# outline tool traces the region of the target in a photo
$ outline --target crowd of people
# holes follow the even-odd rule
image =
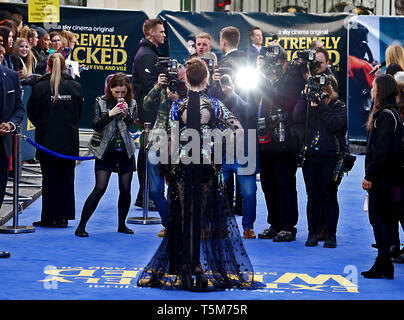
[[[23,19],[21,15],[16,13],[11,14],[7,11],[0,11],[0,52],[3,53],[1,64],[19,73],[20,80],[24,84],[33,84],[42,75],[46,74],[47,60],[52,53],[60,53],[70,62],[70,54],[76,43],[76,37],[74,33],[66,30],[49,32],[43,28],[34,24],[30,25],[23,24]],[[68,62],[66,62],[69,72],[73,75]]]
[[[86,226],[105,192],[112,172],[119,176],[118,232],[134,234],[125,224],[131,201],[131,184],[134,170],[138,173],[139,189],[135,204],[142,207],[147,203],[144,198],[145,172],[147,172],[152,203],[161,217],[163,228],[158,235],[164,239],[151,260],[139,277],[138,286],[179,287],[189,290],[214,290],[233,287],[246,288],[259,288],[260,284],[254,281],[252,266],[241,239],[256,239],[254,225],[256,218],[258,173],[266,204],[268,228],[257,234],[259,238],[282,242],[296,241],[298,214],[296,175],[298,167],[302,168],[307,196],[307,247],[314,247],[324,240],[324,248],[336,248],[339,213],[338,188],[344,173],[352,169],[354,158],[349,152],[346,139],[347,125],[347,109],[338,96],[338,80],[330,65],[329,53],[321,42],[313,42],[310,50],[302,50],[289,62],[285,51],[275,40],[266,47],[262,47],[263,37],[261,28],[255,27],[249,31],[251,46],[246,50],[239,50],[240,30],[230,25],[220,30],[220,46],[223,56],[220,62],[212,51],[212,37],[207,32],[197,34],[191,44],[190,56],[173,71],[159,68],[158,46],[164,42],[166,36],[163,22],[158,19],[148,19],[143,26],[144,36],[134,59],[131,78],[122,73],[116,73],[109,80],[102,95],[95,100],[92,123],[94,131],[88,149],[95,157],[95,186],[85,202],[75,236],[88,237]],[[374,232],[378,256],[373,267],[362,275],[367,278],[394,277],[393,261],[403,262],[399,239],[399,221],[403,227],[403,142],[404,51],[401,46],[393,45],[386,50],[386,74],[380,74],[380,66],[375,67],[372,95],[373,104],[367,124],[369,134],[363,187],[369,194],[369,216]],[[15,21],[0,25],[3,57],[2,67],[17,71],[19,81],[32,81],[33,89],[27,107],[28,118],[36,127],[36,141],[46,148],[64,155],[78,156],[78,122],[82,113],[83,95],[81,86],[68,71],[69,55],[75,44],[74,35],[64,32],[48,32],[36,26],[23,26],[16,18],[8,17],[3,21]],[[41,220],[33,224],[39,227],[67,227],[68,221],[75,219],[74,180],[74,161],[63,159],[56,159],[38,150],[43,177],[43,187]],[[259,85],[251,92],[237,82],[237,71],[246,64],[259,71]],[[137,158],[130,129],[135,123],[140,126],[150,122],[153,128],[149,141],[142,137]],[[14,101],[17,120],[1,119],[0,132],[5,146],[8,135],[21,121],[21,100]],[[235,138],[237,149],[220,155],[213,146],[218,143],[209,136],[213,129],[220,131],[225,139],[220,143],[225,151]],[[198,149],[190,149],[187,144],[192,136],[188,130],[197,132]],[[235,213],[242,215],[241,234],[234,219]],[[239,152],[237,141],[242,141],[243,151]]]

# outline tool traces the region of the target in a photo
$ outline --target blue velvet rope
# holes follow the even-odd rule
[[[60,154],[50,150],[38,144],[34,141],[23,135],[24,140],[26,141],[38,149],[46,153],[56,157],[59,158],[69,160],[77,161],[92,160],[96,158],[93,156],[84,157],[70,156]],[[142,133],[141,131],[141,133],[134,135],[133,138],[135,141]]]

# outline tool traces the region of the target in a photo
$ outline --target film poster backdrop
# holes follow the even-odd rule
[[[280,45],[287,51],[289,60],[295,57],[298,50],[309,49],[310,44],[315,40],[321,40],[330,54],[330,61],[338,79],[341,99],[345,101],[346,93],[347,49],[347,31],[346,25],[347,14],[330,14],[326,15],[306,14],[233,13],[211,12],[200,13],[163,11],[158,15],[164,22],[168,31],[168,45],[171,58],[176,58],[181,64],[189,54],[188,47],[188,39],[203,31],[208,33],[213,37],[212,50],[217,56],[219,61],[223,54],[220,49],[219,41],[221,29],[227,26],[237,27],[240,31],[240,39],[239,50],[246,50],[250,44],[248,33],[254,26],[262,29],[264,38],[263,45],[268,45],[276,35]]]
[[[138,49],[140,41],[143,35],[141,26],[148,17],[144,12],[140,11],[100,9],[92,9],[76,7],[68,7],[60,6],[60,22],[51,26],[55,31],[69,30],[77,35],[77,43],[71,55],[72,59],[87,67],[76,80],[82,84],[85,100],[84,109],[80,124],[80,128],[91,128],[91,120],[94,102],[96,97],[102,95],[104,91],[105,79],[110,75],[120,71],[131,75],[133,59]],[[11,12],[17,12],[23,15],[25,24],[28,20],[27,5],[5,4],[0,4],[0,10],[7,10]],[[40,22],[35,25],[43,26]]]
[[[356,16],[350,19],[348,36],[349,42],[348,54],[349,62],[347,104],[349,112],[349,137],[351,141],[365,142],[367,135],[365,125],[372,105],[370,95],[374,75],[369,76],[369,73],[375,65],[379,64],[385,60],[385,51],[389,45],[395,44],[404,45],[404,19],[400,17],[362,16]],[[381,71],[385,73],[385,67]]]

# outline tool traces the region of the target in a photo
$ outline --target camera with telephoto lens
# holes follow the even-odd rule
[[[259,55],[263,56],[264,64],[262,67],[262,69],[265,74],[274,73],[275,73],[277,65],[281,51],[281,47],[277,45],[269,45],[266,47],[262,47],[259,53]]]
[[[220,80],[221,85],[226,86],[230,86],[230,84],[231,76],[233,71],[231,68],[225,67],[219,67],[217,70],[217,72],[221,75]]]
[[[331,83],[330,80],[329,76],[325,74],[321,74],[319,75],[313,76],[308,79],[308,83],[306,88],[307,96],[308,100],[317,102],[329,97],[329,94],[328,94],[323,91],[323,87],[328,85]]]
[[[273,127],[273,133],[275,137],[277,137],[279,142],[282,143],[286,141],[286,116],[285,112],[281,109],[277,109],[275,113],[269,116],[269,122],[272,129]]]
[[[314,50],[298,50],[296,56],[293,60],[292,63],[298,70],[301,74],[309,73],[307,72],[310,70],[312,74],[318,64],[318,62],[315,57],[316,51]]]
[[[286,140],[286,116],[285,112],[281,109],[277,109],[275,112],[267,116],[268,123],[264,117],[258,119],[257,126],[257,134],[259,143],[261,144],[269,142],[272,138],[276,139],[278,143],[284,143]]]
[[[267,127],[265,117],[259,117],[257,123],[257,134],[259,143],[261,144],[269,142],[270,138],[270,133]]]
[[[214,71],[215,64],[215,60],[210,58],[201,58],[205,63],[209,71],[210,75],[214,75],[213,74],[215,70]]]
[[[159,57],[156,65],[157,73],[159,74],[163,73],[167,76],[168,84],[163,88],[167,88],[172,92],[176,92],[180,97],[184,97],[187,93],[187,87],[184,81],[178,80],[178,61],[174,59],[170,59],[169,57]]]
[[[341,180],[344,174],[345,173],[349,172],[353,167],[356,160],[356,156],[350,154],[345,152],[341,153],[338,153],[338,162],[335,169],[334,168],[333,176],[332,180],[339,183]]]

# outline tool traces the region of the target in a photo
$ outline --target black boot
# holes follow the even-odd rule
[[[390,257],[377,257],[375,262],[371,269],[367,271],[361,273],[365,278],[372,279],[378,279],[382,278],[393,279],[394,277],[394,267]]]
[[[121,233],[132,234],[134,234],[134,231],[131,229],[130,229],[125,225],[121,226],[119,226],[117,231]]]
[[[88,237],[88,233],[85,230],[85,225],[83,225],[79,224],[75,232],[75,235],[79,237]]]
[[[326,232],[325,241],[323,247],[326,248],[336,248],[337,244],[336,237],[335,233],[330,233]]]
[[[310,247],[314,247],[318,245],[318,235],[316,234],[310,234],[309,232],[308,238],[305,244],[305,246]]]

